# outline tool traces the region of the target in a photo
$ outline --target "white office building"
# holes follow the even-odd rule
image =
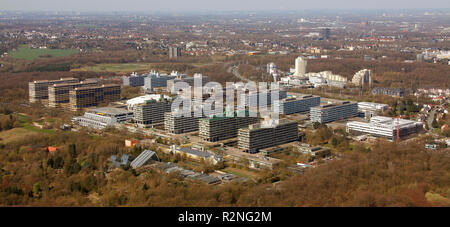
[[[397,127],[399,132],[399,138],[400,138],[416,133],[420,132],[423,128],[423,123],[421,122],[403,119],[399,119],[387,117],[379,116],[375,116],[370,119],[370,122],[364,122],[352,121],[347,123],[346,127],[346,131],[354,135],[360,135],[367,134],[376,137],[384,137],[391,141],[395,141],[397,138]]]
[[[125,122],[133,118],[133,112],[121,108],[104,107],[92,109],[88,111],[82,116],[72,118],[72,122],[80,125],[86,127],[97,129],[103,129],[114,125],[117,123]]]

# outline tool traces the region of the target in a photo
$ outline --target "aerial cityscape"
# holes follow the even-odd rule
[[[110,6],[100,10],[82,8],[45,8],[46,0],[41,8],[32,4],[23,7],[8,0],[0,15],[0,206],[138,206],[239,207],[414,206],[450,206],[450,100],[450,11],[448,1],[424,10],[422,6],[390,9],[332,9],[305,9],[289,6],[293,1],[282,1],[271,10],[251,1],[242,9],[219,5],[210,12],[200,3],[170,11],[163,5],[153,10],[126,8],[122,11]]]

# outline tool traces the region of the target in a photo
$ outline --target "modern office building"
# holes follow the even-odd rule
[[[164,115],[164,121],[165,131],[169,133],[178,134],[186,133],[189,132],[198,131],[199,127],[199,119],[203,117],[196,117],[192,111],[190,117],[179,116],[175,116],[175,112],[166,112]]]
[[[394,96],[403,97],[404,93],[405,93],[405,89],[403,88],[385,88],[377,87],[372,89],[372,94],[377,95],[385,95]]]
[[[397,128],[399,132],[399,138],[403,138],[409,135],[420,132],[423,128],[423,123],[421,122],[403,119],[399,119],[387,117],[379,116],[375,116],[370,119],[370,122],[362,122],[352,121],[347,123],[346,127],[346,131],[354,135],[362,135],[367,134],[376,137],[382,137],[386,138],[391,141],[395,141],[397,138]]]
[[[137,104],[133,105],[132,109],[134,114],[134,118],[133,119],[135,124],[136,124],[140,127],[146,127],[150,125],[164,122],[164,114],[171,111],[171,106],[172,102],[164,98],[154,99],[146,100],[142,103]]]
[[[158,72],[152,72],[146,76],[144,80],[144,84],[143,85],[145,90],[149,91],[153,91],[155,88],[166,87],[167,85],[167,81],[172,80],[176,78],[182,78],[186,76],[184,74],[180,75],[176,72],[172,72],[170,75],[157,73]]]
[[[77,123],[82,126],[88,127],[96,129],[102,129],[115,125],[113,124],[124,122],[132,119],[133,115],[133,112],[121,108],[104,107],[92,109],[84,113],[84,115],[82,116],[72,118],[72,122]]]
[[[29,101],[32,103],[40,101],[48,102],[48,87],[51,85],[55,84],[72,83],[76,83],[80,81],[76,78],[61,78],[58,80],[41,80],[37,81],[29,82]]]
[[[171,59],[173,58],[177,59],[175,58],[181,57],[181,48],[177,47],[169,47],[169,58]]]
[[[278,105],[280,114],[285,114],[285,115],[303,112],[310,111],[310,108],[315,106],[319,106],[320,104],[320,97],[318,96],[309,95],[305,95],[300,97],[294,98],[287,98],[279,100],[274,103],[274,106]]]
[[[347,118],[354,117],[358,115],[358,106],[356,102],[344,101],[345,102],[329,104],[315,107],[311,107],[310,112],[310,116],[311,122],[327,123]]]
[[[122,78],[122,82],[124,86],[130,86],[135,87],[144,86],[144,80],[148,75],[149,74],[144,74],[140,75],[135,72],[127,76],[123,76]]]
[[[75,111],[85,108],[98,106],[100,104],[105,104],[110,102],[114,102],[120,100],[120,95],[121,89],[120,85],[116,84],[105,85],[88,87],[83,87],[75,88],[69,92],[70,98],[70,110]]]
[[[72,90],[79,87],[86,87],[98,85],[98,82],[94,81],[90,81],[89,80],[85,81],[82,81],[78,83],[70,83],[54,84],[49,86],[48,89],[48,106],[51,107],[61,107],[67,109],[69,109],[70,98],[69,94],[70,90]]]
[[[249,112],[245,111],[243,117],[239,117],[239,112],[235,112],[233,117],[227,117],[225,112],[222,116],[213,115],[207,118],[203,118],[199,120],[199,137],[206,141],[214,142],[231,138],[237,137],[238,129],[241,128],[247,127],[251,124],[257,123],[257,117],[250,117]]]
[[[374,116],[376,116],[379,111],[381,113],[387,110],[388,106],[387,104],[383,104],[370,102],[358,102],[358,112],[367,119],[369,119]]]
[[[175,88],[175,84],[178,82],[186,82],[189,86],[193,87],[194,85],[195,78],[200,79],[201,79],[201,86],[203,86],[207,83],[209,82],[209,78],[206,76],[201,75],[203,74],[194,74],[194,76],[192,77],[178,77],[174,79],[170,80],[167,81],[167,91],[171,92],[172,93],[176,93]]]
[[[287,96],[287,91],[285,90],[266,90],[268,91],[258,92],[251,92],[240,98],[244,100],[242,100],[246,107],[256,107],[259,105],[260,99],[266,97],[266,105],[269,106],[273,104],[276,100],[272,100],[272,92],[278,92],[278,100],[285,99]]]
[[[298,140],[298,123],[296,122],[285,119],[281,119],[274,121],[264,121],[260,123],[249,125],[249,128],[244,128],[238,129],[238,148],[246,152],[255,153],[261,149],[287,143]]]

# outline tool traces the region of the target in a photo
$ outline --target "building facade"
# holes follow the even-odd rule
[[[86,87],[98,85],[99,84],[95,81],[82,81],[78,83],[72,83],[54,84],[48,87],[48,106],[51,107],[61,107],[67,109],[69,109],[70,98],[69,91],[79,87]]]
[[[287,143],[298,140],[298,122],[290,121],[286,119],[281,119],[274,122],[263,122],[256,124],[251,125],[247,128],[242,128],[238,130],[238,148],[246,152],[255,153],[261,149]]]
[[[353,102],[345,101],[346,102],[330,104],[316,107],[312,107],[310,110],[310,116],[311,122],[327,123],[347,118],[354,117],[358,115],[358,107],[357,103]]]
[[[105,85],[88,87],[75,88],[69,92],[70,98],[70,110],[75,111],[85,108],[98,106],[100,104],[105,104],[110,102],[114,102],[120,100],[120,95],[121,89],[120,85],[116,84]]]
[[[32,103],[40,101],[48,102],[48,87],[55,84],[72,83],[77,83],[80,81],[76,78],[61,78],[58,80],[41,80],[37,81],[29,82],[29,101]]]
[[[278,105],[280,114],[285,114],[285,115],[303,112],[310,111],[310,108],[315,106],[319,106],[320,104],[320,96],[306,95],[298,98],[286,98],[275,102],[275,105]]]
[[[125,109],[108,107],[103,107],[99,108],[92,109],[86,112],[83,116],[75,117],[72,120],[72,122],[77,123],[82,126],[97,129],[104,129],[108,127],[115,125],[113,124],[124,122],[132,119],[134,113]]]
[[[171,111],[171,106],[172,102],[171,102],[166,99],[160,100],[147,100],[143,103],[137,104],[133,106],[134,119],[133,119],[135,124],[136,124],[140,127],[146,127],[150,125],[164,122],[164,114]]]

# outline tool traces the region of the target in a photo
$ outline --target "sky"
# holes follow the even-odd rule
[[[291,10],[314,9],[450,9],[450,0],[374,0],[370,1],[360,0],[0,0],[0,10],[51,11],[176,11],[180,12],[185,11],[218,11],[241,10],[251,11],[268,10]]]

